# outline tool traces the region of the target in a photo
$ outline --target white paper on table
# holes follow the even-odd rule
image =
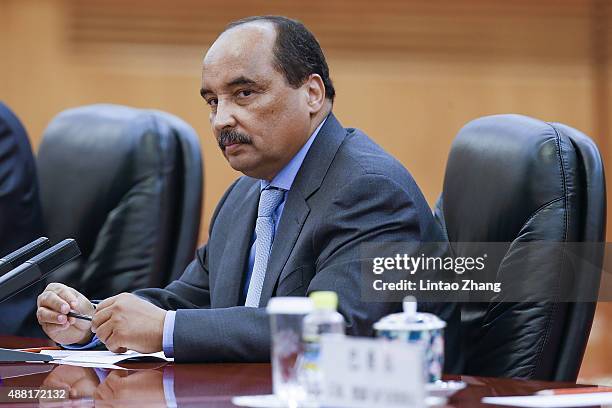
[[[52,357],[55,359],[61,359],[70,355],[70,350],[64,349],[60,349],[62,350],[43,350],[39,353],[42,354],[47,355]]]
[[[606,404],[612,404],[612,392],[606,392],[604,393],[565,394],[563,395],[543,395],[521,396],[499,397],[486,397],[482,399],[482,403],[531,408],[555,408],[578,407],[585,407],[596,406]]]
[[[97,363],[93,363],[75,362],[58,360],[54,360],[49,363],[60,365],[68,365],[81,367],[94,368],[100,368],[118,370],[127,370],[127,368],[111,364]]]
[[[125,362],[130,362],[135,359],[148,361],[151,360],[172,362],[174,358],[167,358],[163,352],[152,353],[144,354],[129,350],[125,353],[119,354],[107,351],[73,350],[45,350],[44,354],[48,355],[59,361],[64,362],[114,365],[115,364]]]

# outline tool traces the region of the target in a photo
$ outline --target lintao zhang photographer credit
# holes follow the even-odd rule
[[[599,243],[556,243],[552,242],[508,243],[487,243],[469,242],[451,246],[448,242],[431,243],[383,243],[362,245],[362,297],[368,301],[396,301],[407,296],[413,296],[421,301],[438,302],[482,302],[497,301],[508,302],[531,301],[561,302],[592,301],[611,298],[604,284],[599,292],[600,269],[582,254],[594,252],[604,253],[604,246]],[[557,275],[551,276],[549,284],[538,278],[537,285],[534,277],[522,266],[525,260],[539,260],[545,262],[552,257],[564,257],[567,267],[559,270]],[[576,271],[580,271],[580,279],[591,283],[576,286]],[[609,274],[602,273],[606,281]]]

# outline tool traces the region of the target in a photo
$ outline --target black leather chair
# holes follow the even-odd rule
[[[495,115],[481,118],[468,123],[459,133],[453,143],[447,165],[442,194],[435,209],[436,217],[445,229],[455,256],[467,256],[463,242],[502,242],[511,243],[507,252],[493,265],[499,277],[509,273],[510,268],[525,270],[531,285],[549,285],[559,272],[574,266],[564,259],[516,251],[515,243],[540,242],[582,242],[603,243],[586,246],[580,256],[594,265],[598,275],[601,271],[606,220],[606,198],[603,166],[597,148],[587,136],[565,125],[550,123],[519,115]],[[589,335],[596,304],[592,302],[500,302],[480,303],[466,302],[461,305],[460,363],[452,371],[473,375],[571,381],[576,379]],[[579,277],[575,284],[588,286],[594,300],[599,281],[593,282],[590,274],[591,282],[581,282]],[[573,271],[577,277],[581,271]]]
[[[35,163],[26,131],[17,117],[6,105],[0,102],[0,257],[5,255],[43,235],[43,225]],[[43,337],[39,328],[35,318],[36,297],[41,289],[41,283],[20,293],[14,297],[0,304],[0,334],[8,334]]]
[[[91,298],[102,298],[138,288],[163,286],[180,274],[193,257],[198,237],[203,184],[201,154],[197,135],[193,129],[179,118],[164,112],[104,104],[67,109],[53,119],[46,130],[37,157],[43,211],[49,238],[54,242],[71,236],[77,240],[83,256],[53,274],[51,280],[65,283],[78,289]]]

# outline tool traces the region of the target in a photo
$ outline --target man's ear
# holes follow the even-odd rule
[[[325,100],[325,87],[322,79],[320,75],[316,74],[311,74],[304,85],[307,95],[307,104],[311,115],[318,113],[322,108],[324,104]]]

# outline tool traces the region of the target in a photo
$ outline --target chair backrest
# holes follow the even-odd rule
[[[202,165],[198,139],[194,130],[180,119],[167,113],[115,105],[99,104],[66,110],[53,119],[44,133],[37,157],[43,211],[49,238],[55,241],[70,237],[77,239],[83,255],[77,260],[54,273],[53,279],[73,286],[91,298],[100,298],[145,287],[164,286],[171,278],[179,275],[193,256],[198,236],[202,194]]]
[[[597,147],[591,139],[581,132],[563,124],[554,123],[550,124],[560,133],[566,135],[571,141],[576,152],[581,171],[580,175],[585,191],[581,205],[584,216],[581,225],[579,242],[592,243],[605,243],[606,211],[606,199],[605,176],[602,160]],[[566,330],[563,334],[564,340],[558,355],[553,381],[574,380],[578,374],[591,327],[596,306],[595,302],[579,302],[568,305]],[[586,252],[581,254],[581,258],[587,260],[600,268],[602,267],[604,245],[587,245],[581,248]]]
[[[0,257],[1,257],[43,235],[44,231],[35,163],[28,137],[26,131],[20,121],[6,105],[0,102]],[[0,318],[0,334],[14,334],[32,336],[38,336],[40,331],[34,317],[37,294],[43,288],[40,284],[28,289],[0,305],[0,315],[11,318]]]
[[[452,145],[447,165],[442,194],[435,209],[436,217],[445,230],[456,256],[466,256],[462,242],[509,242],[509,250],[492,265],[498,276],[508,280],[512,270],[525,270],[531,285],[552,285],[562,270],[573,267],[562,259],[544,254],[527,254],[517,249],[520,244],[534,242],[605,242],[605,188],[602,162],[596,147],[586,136],[567,126],[550,123],[519,115],[494,115],[473,120],[461,130]],[[512,377],[571,381],[576,379],[588,337],[596,303],[506,302],[475,303],[467,302],[461,305],[461,366],[454,371],[483,376]],[[580,254],[601,269],[603,251]]]

